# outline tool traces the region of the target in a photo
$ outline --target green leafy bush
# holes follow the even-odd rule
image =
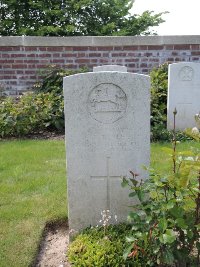
[[[10,136],[23,136],[35,132],[42,130],[60,130],[64,129],[63,105],[63,101],[62,97],[53,93],[27,93],[19,98],[18,100],[8,97],[1,100],[0,105],[0,133],[1,137]]]
[[[89,266],[104,267],[106,266],[111,267],[125,266],[125,259],[124,261],[123,255],[125,240],[127,231],[130,230],[130,226],[123,224],[117,225],[109,225],[106,230],[106,236],[104,227],[89,228],[85,230],[79,235],[75,239],[71,244],[69,248],[68,254],[68,258],[71,264],[76,267],[84,266],[87,267]],[[132,265],[126,265],[127,266],[134,266]]]
[[[150,74],[151,80],[151,123],[152,139],[155,140],[169,140],[170,133],[166,130],[167,120],[167,101],[168,79],[168,63],[165,63],[157,68],[153,69]]]
[[[63,87],[63,77],[77,73],[86,71],[86,69],[82,69],[75,71],[68,70],[52,67],[45,71],[46,74],[41,82],[36,84],[33,88],[36,93],[27,93],[16,100],[8,97],[0,97],[0,137],[13,136],[22,136],[43,130],[52,131],[64,131],[64,110]]]
[[[132,211],[129,215],[129,220],[132,224],[131,234],[127,237],[127,241],[132,244],[127,247],[125,254],[134,263],[140,262],[144,266],[165,266],[188,267],[195,267],[200,266],[200,181],[200,151],[196,150],[184,151],[177,151],[177,145],[176,136],[174,132],[173,148],[163,148],[167,156],[172,159],[172,166],[168,173],[162,174],[150,169],[149,172],[150,177],[145,181],[138,180],[136,174],[132,173],[133,178],[129,179],[124,178],[123,182],[123,186],[129,186],[131,191],[130,197],[137,197],[139,204],[134,205]],[[197,140],[200,140],[200,134],[193,135],[190,130],[190,135]]]
[[[53,65],[54,66],[51,66],[46,70],[40,73],[45,77],[42,80],[34,85],[34,90],[35,88],[37,92],[42,92],[46,93],[49,92],[53,92],[54,94],[63,95],[63,78],[67,76],[72,75],[79,73],[87,72],[89,70],[86,68],[81,68],[78,70],[71,70],[59,68],[58,67]]]

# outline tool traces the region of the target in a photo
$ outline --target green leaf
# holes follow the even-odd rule
[[[174,257],[172,251],[171,251],[167,249],[166,249],[163,254],[163,261],[165,264],[172,265],[174,262]]]
[[[131,251],[133,247],[133,245],[128,246],[130,247],[125,248],[123,255],[124,260],[126,260]]]
[[[184,219],[182,218],[177,218],[175,222],[177,225],[179,227],[183,229],[187,229],[188,227]]]
[[[128,180],[124,177],[123,176],[123,180],[121,184],[122,187],[125,187],[129,185]]]
[[[131,192],[129,195],[129,197],[134,197],[138,194],[135,192]]]
[[[176,239],[176,237],[175,232],[171,229],[167,229],[165,233],[161,236],[160,235],[160,239],[161,243],[165,244],[169,244],[173,243]]]
[[[161,218],[158,224],[158,226],[163,233],[167,228],[167,224],[168,226],[167,220],[165,218]]]

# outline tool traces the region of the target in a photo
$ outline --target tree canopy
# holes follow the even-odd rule
[[[18,36],[22,35],[39,36],[102,36],[109,35],[113,36],[151,34],[150,27],[157,26],[164,21],[161,17],[163,13],[154,14],[152,11],[146,11],[140,15],[131,15],[130,10],[133,5],[133,0],[4,0],[0,1],[0,35],[5,36]]]

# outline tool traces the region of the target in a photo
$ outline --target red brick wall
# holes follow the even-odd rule
[[[41,79],[41,70],[46,68],[50,65],[56,65],[63,68],[76,69],[86,66],[92,71],[92,67],[107,64],[117,64],[127,66],[129,72],[148,74],[151,70],[153,68],[165,62],[173,63],[183,61],[196,62],[200,62],[200,43],[196,43],[200,40],[199,36],[196,41],[192,40],[190,44],[187,38],[187,43],[177,44],[170,43],[168,39],[167,44],[152,44],[151,39],[148,45],[148,40],[143,37],[143,44],[136,44],[130,45],[130,40],[126,46],[126,44],[117,42],[110,45],[105,44],[105,46],[96,44],[90,45],[75,44],[75,46],[69,45],[50,44],[41,46],[34,43],[32,47],[30,41],[28,45],[24,44],[14,45],[5,44],[5,39],[2,44],[0,36],[0,88],[2,87],[6,89],[7,94],[12,95],[18,95],[25,91],[30,90],[32,86],[37,80]]]

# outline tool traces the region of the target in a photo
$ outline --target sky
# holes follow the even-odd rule
[[[135,0],[131,13],[134,14],[142,14],[143,11],[148,10],[158,13],[166,11],[171,12],[162,16],[162,17],[166,22],[162,23],[157,27],[153,27],[154,31],[156,31],[158,35],[200,35],[200,0],[192,0],[188,1],[184,0]]]

